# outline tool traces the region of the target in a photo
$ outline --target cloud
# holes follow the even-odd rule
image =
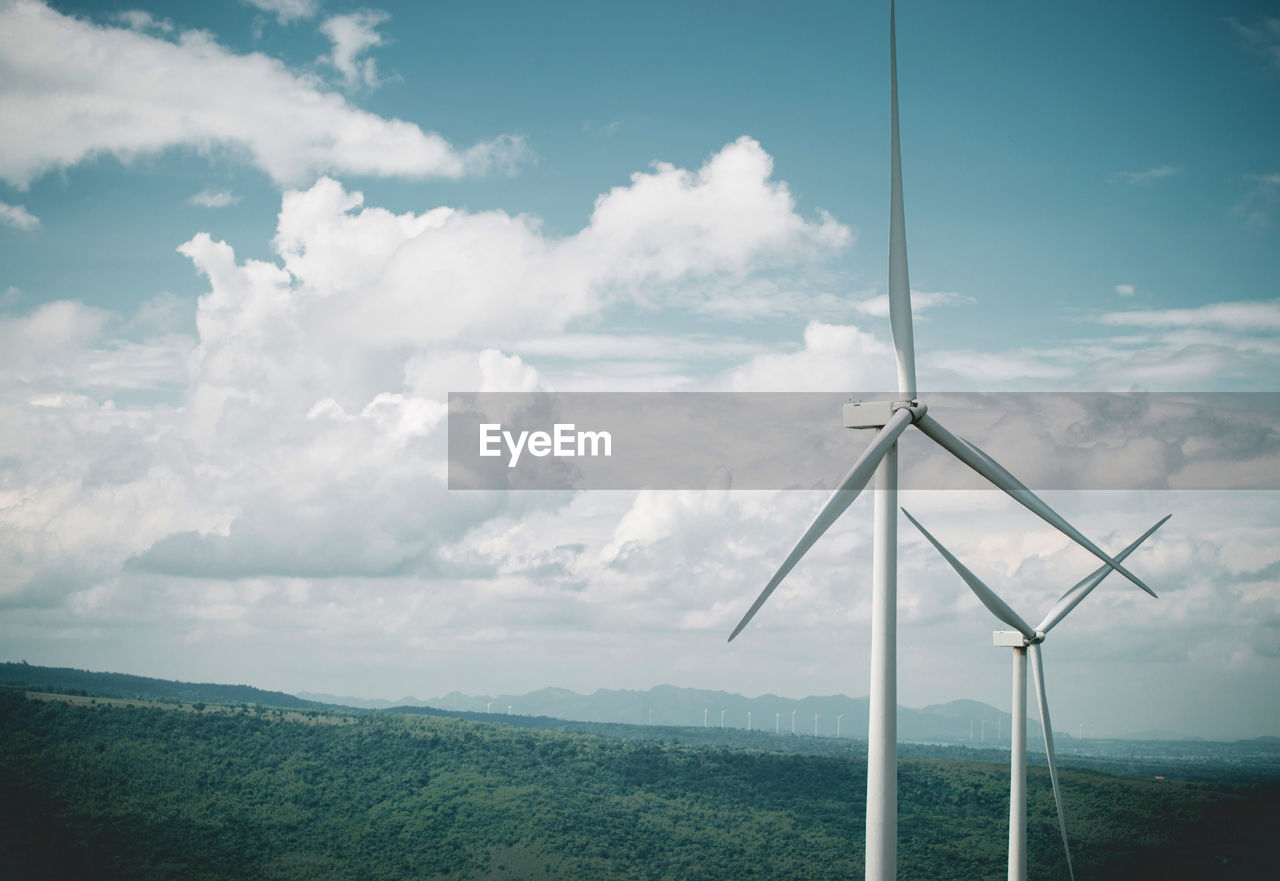
[[[243,0],[247,3],[265,12],[273,13],[281,24],[287,24],[297,20],[309,18],[315,15],[319,6],[318,0]]]
[[[584,247],[602,250],[626,264],[626,275],[635,280],[668,281],[690,272],[701,275],[754,268],[772,254],[791,262],[799,255],[815,256],[847,247],[853,238],[850,231],[823,211],[815,224],[796,214],[794,200],[786,184],[772,182],[773,160],[754,139],[743,136],[711,157],[696,173],[659,161],[650,173],[633,173],[629,187],[617,187],[597,198],[590,225],[581,238]]]
[[[920,373],[933,389],[994,391],[1001,390],[1129,391],[1136,388],[1153,391],[1275,390],[1280,370],[1280,299],[1210,303],[1189,308],[1119,310],[1100,313],[1088,319],[1105,327],[1126,332],[1107,336],[1087,334],[1077,339],[1063,339],[1058,345],[981,351],[937,350],[922,352]]]
[[[1143,171],[1119,171],[1110,176],[1109,180],[1114,183],[1139,184],[1144,184],[1180,173],[1180,169],[1170,165],[1162,165]]]
[[[369,49],[383,44],[383,38],[376,31],[377,26],[389,20],[389,14],[379,10],[364,10],[359,12],[330,17],[320,25],[320,29],[331,41],[333,46],[331,54],[322,58],[342,74],[347,89],[361,86],[372,88],[378,84],[376,61],[371,58],[359,58]]]
[[[1201,329],[1213,328],[1243,332],[1280,331],[1280,299],[1263,301],[1245,301],[1213,303],[1191,308],[1155,310],[1142,310],[1106,313],[1098,318],[1103,325],[1151,328],[1178,328]]]
[[[101,26],[61,14],[34,0],[20,0],[0,8],[0,56],[6,60],[6,75],[0,79],[0,115],[7,123],[0,131],[0,178],[21,189],[43,174],[108,153],[121,161],[175,147],[232,150],[285,186],[306,183],[325,172],[413,178],[436,177],[454,178],[509,169],[526,152],[522,139],[506,135],[458,150],[439,135],[402,120],[379,117],[353,107],[339,95],[323,91],[312,77],[290,71],[283,63],[259,53],[236,55],[199,30],[183,32],[175,42],[126,29]]]
[[[238,203],[242,197],[233,194],[228,190],[214,190],[206,189],[195,194],[188,199],[188,203],[197,206],[214,208],[230,206]]]
[[[612,137],[618,133],[622,127],[622,120],[613,120],[603,124],[595,124],[588,120],[583,122],[582,126],[582,130],[585,134],[603,137]]]
[[[67,300],[0,320],[0,455],[19,490],[0,504],[7,546],[22,551],[0,561],[0,595],[10,610],[57,607],[81,621],[168,619],[201,634],[220,621],[244,628],[276,613],[301,615],[298,596],[328,596],[341,608],[363,593],[421,631],[416,612],[392,595],[420,595],[423,581],[435,582],[433,629],[452,619],[468,627],[493,610],[486,591],[524,598],[532,572],[577,595],[594,571],[629,592],[628,579],[579,558],[601,551],[628,502],[622,498],[599,507],[589,529],[600,541],[517,548],[514,537],[475,547],[465,536],[497,518],[512,535],[568,502],[561,494],[449,494],[445,487],[444,395],[451,390],[528,390],[544,387],[535,359],[552,359],[557,338],[574,342],[577,363],[617,348],[619,372],[656,356],[676,365],[700,357],[699,341],[652,336],[634,339],[568,331],[574,321],[593,321],[612,306],[685,291],[821,259],[848,240],[848,232],[826,216],[805,220],[759,144],[744,139],[728,144],[693,171],[660,164],[599,197],[588,224],[573,234],[552,237],[535,217],[444,208],[398,214],[373,206],[331,179],[283,195],[274,241],[276,260],[245,260],[207,234],[193,235],[180,249],[208,282],[194,309],[195,339],[176,332],[189,325],[190,302],[160,294],[128,318]],[[717,348],[722,361],[760,353],[760,346],[741,342]],[[838,346],[816,328],[809,341],[818,352]],[[549,615],[514,601],[534,623]]]
[[[1129,297],[1135,295],[1135,287],[1131,284],[1119,284],[1114,287],[1116,293],[1122,296]]]
[[[1280,69],[1280,18],[1264,18],[1255,25],[1246,25],[1234,18],[1227,18],[1228,22],[1247,47],[1265,57],[1276,67]]]
[[[695,358],[711,357],[720,358],[738,358],[765,353],[765,344],[708,334],[672,335],[635,334],[631,335],[596,333],[571,333],[550,337],[537,337],[519,341],[513,344],[514,351],[543,358],[593,362],[634,359],[682,361]]]
[[[114,18],[134,31],[144,31],[153,29],[164,32],[171,32],[174,28],[172,23],[166,19],[157,19],[149,12],[139,9],[133,9],[116,13]]]
[[[927,376],[930,388],[987,391],[1131,391],[1135,389],[1165,391],[1275,390],[1275,377],[1280,374],[1280,341],[1273,336],[1173,328],[1153,328],[1144,332],[1108,338],[1086,337],[1051,347],[1014,348],[1001,351],[935,350],[921,355],[920,375]]]
[[[31,231],[40,227],[40,220],[26,210],[25,206],[19,205],[13,205],[0,201],[0,224],[8,225],[23,231]]]
[[[459,493],[446,490],[443,395],[450,390],[532,389],[602,373],[643,383],[693,363],[719,370],[703,387],[794,390],[893,387],[888,340],[836,319],[705,341],[697,323],[635,333],[635,310],[658,307],[677,324],[741,292],[769,316],[802,300],[791,273],[811,274],[853,237],[827,215],[803,216],[760,144],[741,138],[690,170],[655,164],[599,198],[588,222],[571,234],[551,234],[535,216],[434,206],[395,214],[329,178],[283,194],[270,259],[243,259],[265,245],[192,234],[181,248],[203,280],[192,339],[173,333],[191,319],[191,301],[161,296],[129,317],[66,301],[0,319],[0,522],[6,553],[0,555],[0,641],[61,653],[50,661],[87,666],[139,665],[159,675],[233,680],[271,674],[281,687],[350,691],[471,688],[651,686],[655,678],[739,690],[855,691],[868,674],[856,639],[869,625],[870,498],[861,498],[790,576],[746,636],[727,651],[722,639],[822,502],[824,493]],[[1263,494],[1085,494],[1051,501],[1106,548],[1120,547],[1173,505],[1176,520],[1133,563],[1163,596],[1160,604],[1118,583],[1096,593],[1055,636],[1056,705],[1067,719],[1098,700],[1122,701],[1117,678],[1078,675],[1070,660],[1105,651],[1137,652],[1127,626],[1176,635],[1177,649],[1213,669],[1264,664],[1253,655],[1233,661],[1221,632],[1271,635],[1256,622],[1274,619],[1275,504]],[[990,617],[927,545],[902,535],[902,643],[923,647],[903,660],[903,701],[919,704],[961,695],[1007,700],[1007,658],[989,650]],[[921,505],[904,489],[904,503],[1028,615],[1097,564],[998,493],[936,493]],[[1011,385],[1036,377],[1120,376],[1153,345],[1150,369],[1199,364],[1185,349],[1276,362],[1267,333],[1244,332],[1235,318],[1209,330],[1167,323],[1120,327],[1125,337],[994,355]],[[1155,453],[1125,434],[1089,449],[1096,466],[1146,468]],[[1081,431],[1114,421],[1097,412],[1077,419]],[[831,440],[855,452],[860,438],[837,430]],[[1059,431],[1038,413],[1026,414],[1037,432]],[[167,393],[130,404],[122,389]],[[981,692],[982,663],[994,664],[989,695]]]
[[[889,344],[855,326],[833,325],[812,321],[805,327],[802,348],[795,352],[783,354],[773,353],[761,354],[713,379],[708,385],[715,390],[765,392],[772,391],[872,391],[891,388],[896,379],[893,369],[892,349]]]
[[[1232,215],[1243,217],[1246,225],[1250,227],[1261,228],[1269,224],[1271,216],[1280,198],[1280,173],[1244,175],[1244,179],[1251,184],[1244,195],[1231,207]]]
[[[110,395],[115,391],[170,388],[182,381],[190,340],[152,322],[161,297],[142,305],[140,328],[150,331],[140,340],[130,340],[109,333],[121,329],[114,313],[73,301],[55,301],[42,304],[26,314],[14,316],[0,315],[0,374],[18,385],[7,392],[24,399],[36,394],[68,391]]]
[[[974,298],[951,292],[926,292],[913,290],[910,295],[913,316],[919,316],[928,310],[938,306],[968,305],[977,302]],[[857,312],[874,317],[888,318],[890,313],[888,294],[883,294],[856,302],[852,305]]]
[[[283,197],[274,244],[283,266],[252,263],[237,269],[230,247],[197,236],[183,250],[215,284],[202,312],[209,325],[201,334],[204,347],[222,337],[221,321],[263,320],[268,314],[284,317],[305,306],[309,333],[376,346],[474,343],[486,347],[562,331],[570,321],[590,316],[611,302],[639,300],[649,305],[668,295],[683,302],[717,278],[744,277],[756,269],[801,264],[830,254],[848,241],[848,231],[826,215],[811,223],[798,214],[786,185],[770,180],[773,162],[755,141],[740,138],[715,154],[695,173],[663,164],[598,198],[588,224],[572,236],[545,236],[538,218],[495,211],[474,213],[446,207],[399,215],[363,205],[363,197],[329,178]]]
[[[388,586],[508,570],[511,578],[570,565],[577,551],[529,552],[523,563],[452,547],[470,530],[511,509],[529,514],[564,503],[556,496],[450,495],[445,488],[444,395],[451,390],[528,390],[542,387],[541,373],[527,358],[550,358],[547,340],[565,336],[570,325],[647,294],[648,279],[670,294],[708,281],[818,259],[846,239],[830,219],[801,219],[784,184],[770,180],[772,164],[758,143],[732,142],[693,172],[660,165],[599,198],[590,222],[571,236],[548,236],[537,218],[444,208],[397,214],[370,205],[331,179],[283,195],[275,239],[276,261],[238,259],[230,245],[198,233],[179,248],[208,282],[195,308],[196,340],[180,335],[190,305],[171,296],[156,297],[128,319],[74,302],[52,304],[0,323],[0,404],[7,431],[0,457],[11,456],[28,490],[11,515],[13,544],[25,548],[20,564],[0,575],[0,590],[11,607],[66,604],[93,619],[123,612],[134,592],[162,577],[208,585],[210,600],[196,610],[183,600],[175,614],[253,620],[255,606],[236,589],[215,602],[214,583],[260,583],[253,596],[270,597],[288,579],[364,579]],[[658,355],[676,362],[698,356],[698,342],[656,338],[632,340],[627,356]],[[111,400],[128,390],[145,391],[165,403],[119,407]],[[606,336],[567,334],[589,354],[612,344]],[[741,342],[717,356],[728,361],[760,350]],[[670,256],[653,253],[672,234],[683,242]],[[133,532],[109,514],[116,507],[139,521]],[[468,592],[458,592],[456,614],[470,620]],[[351,521],[351,510],[383,512]]]

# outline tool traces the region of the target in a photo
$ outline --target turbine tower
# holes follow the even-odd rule
[[[1143,582],[1097,546],[976,445],[952,433],[930,415],[917,395],[901,169],[896,65],[895,12],[891,2],[890,27],[891,118],[891,179],[888,296],[899,389],[897,400],[846,404],[842,410],[845,428],[876,428],[876,434],[730,635],[730,642],[743,630],[790,571],[852,503],[875,475],[872,581],[872,608],[865,869],[867,881],[892,881],[897,877],[896,620],[898,438],[911,424],[952,455],[1148,593],[1156,596]]]
[[[1006,603],[955,557],[904,508],[903,512],[957,572],[986,607],[1001,621],[1015,630],[993,632],[993,645],[1013,648],[1011,744],[1010,811],[1008,869],[1008,881],[1027,881],[1026,839],[1027,807],[1026,778],[1026,708],[1027,662],[1029,648],[1050,777],[1069,875],[1074,879],[1057,771],[1040,647],[1049,632],[1089,594],[1111,571],[1110,566],[1102,566],[1064,593],[1037,626],[1032,628]],[[1168,514],[1117,555],[1115,560],[1122,561],[1169,519]]]

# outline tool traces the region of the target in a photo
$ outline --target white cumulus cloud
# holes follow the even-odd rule
[[[459,177],[508,167],[525,151],[521,139],[505,135],[458,150],[442,137],[403,120],[384,118],[353,107],[340,95],[324,91],[312,77],[289,70],[283,63],[260,53],[237,54],[219,45],[209,33],[187,30],[174,41],[124,28],[101,26],[59,13],[35,0],[19,0],[0,8],[0,55],[7,69],[0,82],[0,178],[20,189],[48,171],[69,167],[99,154],[111,154],[122,160],[179,146],[200,150],[231,147],[283,185],[302,184],[325,172],[408,177]]]
[[[812,320],[804,329],[802,349],[789,353],[768,353],[755,356],[745,363],[730,369],[711,382],[712,387],[733,391],[769,392],[774,391],[873,391],[892,388],[895,381],[892,350],[888,343],[853,325],[832,325]]]

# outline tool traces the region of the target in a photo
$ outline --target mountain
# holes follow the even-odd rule
[[[428,700],[406,697],[396,701],[304,692],[295,695],[246,686],[182,682],[122,674],[37,666],[21,663],[0,663],[0,685],[15,685],[37,690],[80,693],[119,698],[193,701],[303,708],[347,707],[378,711],[398,707],[431,707],[439,710],[497,715],[542,716],[571,721],[641,725],[721,727],[733,729],[746,729],[749,716],[752,730],[784,734],[795,734],[835,737],[838,729],[841,738],[864,739],[868,724],[868,699],[836,695],[789,698],[768,694],[753,698],[730,692],[660,685],[646,691],[603,689],[587,694],[551,687],[523,694],[469,695],[456,691]],[[917,709],[899,706],[898,737],[904,742],[1001,745],[1009,743],[1011,715],[978,701],[958,700]],[[1039,723],[1028,719],[1028,746],[1031,751],[1043,751]]]
[[[749,712],[751,729],[790,734],[793,729],[796,734],[836,736],[838,716],[840,737],[863,739],[868,726],[868,699],[837,695],[790,698],[769,694],[753,698],[734,693],[660,685],[646,691],[601,689],[585,695],[561,688],[546,688],[524,694],[468,695],[456,691],[415,703],[440,709],[497,714],[536,715],[576,721],[685,726],[747,728]],[[988,705],[972,700],[960,700],[918,709],[899,706],[898,738],[905,741],[949,743],[1009,743],[1010,715]],[[1029,749],[1041,741],[1040,729],[1036,720],[1028,720]]]
[[[17,688],[0,688],[0,855],[6,878],[278,880],[333,878],[439,881],[624,881],[754,879],[784,881],[859,874],[865,814],[865,755],[860,742],[744,731],[560,722],[561,730],[536,730],[538,716],[468,720],[442,710],[289,712],[225,706],[192,713],[179,706],[58,696],[29,699]],[[1166,765],[1123,760],[1128,777],[1064,767],[1061,772],[1079,878],[1221,881],[1274,875],[1273,831],[1280,822],[1280,775],[1244,770],[1219,751],[1198,780],[1176,779]],[[904,745],[898,771],[903,876],[943,881],[1005,877],[1009,754],[958,746]],[[1029,770],[1028,851],[1031,877],[1067,878],[1046,768]],[[616,736],[583,728],[627,728]]]
[[[425,702],[409,696],[394,701],[383,699],[369,699],[350,696],[342,696],[323,693],[315,693],[304,691],[298,691],[297,696],[303,699],[314,703],[373,710],[397,707],[403,707],[426,706]]]

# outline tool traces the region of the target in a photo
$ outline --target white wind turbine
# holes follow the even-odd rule
[[[853,502],[875,474],[871,658],[869,698],[868,766],[865,875],[868,881],[892,881],[896,876],[897,819],[896,744],[896,643],[897,440],[910,424],[978,473],[1154,597],[1154,593],[1145,584],[1061,517],[1002,466],[973,444],[952,433],[930,416],[917,394],[901,174],[898,113],[894,6],[891,2],[890,31],[891,101],[891,190],[888,295],[899,388],[898,400],[844,405],[843,421],[846,428],[876,428],[877,433],[730,635],[730,642],[742,631],[800,559]]]
[[[1013,648],[1010,810],[1008,870],[1008,881],[1025,881],[1027,868],[1026,847],[1026,667],[1029,648],[1050,777],[1069,874],[1074,879],[1058,777],[1040,647],[1050,630],[1077,606],[1111,571],[1111,566],[1102,566],[1064,593],[1036,627],[1031,627],[1002,599],[957,559],[904,508],[903,513],[951,565],[992,614],[1015,631],[996,631],[993,635],[993,645]],[[1168,514],[1115,556],[1117,561],[1122,561],[1169,519]]]

